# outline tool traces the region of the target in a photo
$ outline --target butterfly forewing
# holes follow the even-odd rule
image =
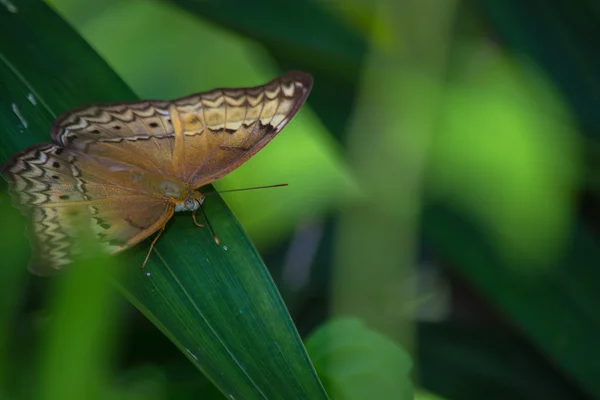
[[[301,72],[290,72],[264,85],[249,88],[231,89],[217,89],[181,98],[170,102],[160,101],[146,101],[92,106],[75,110],[62,115],[53,126],[52,138],[62,146],[106,158],[109,164],[113,159],[128,164],[133,168],[149,171],[178,179],[193,188],[199,188],[227,174],[245,162],[266,145],[289,121],[304,103],[312,87],[312,76]]]
[[[220,89],[175,101],[170,110],[175,133],[173,161],[175,175],[195,189],[199,188],[220,178],[237,168],[255,154],[280,132],[304,103],[312,87],[312,79],[309,75],[298,72],[292,72],[261,86],[243,89]]]

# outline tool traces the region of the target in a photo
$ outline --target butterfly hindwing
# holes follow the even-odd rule
[[[152,195],[141,185],[121,185],[118,173],[112,172],[92,157],[51,144],[40,144],[28,148],[12,157],[2,168],[3,175],[8,179],[15,205],[29,218],[29,232],[32,240],[33,254],[29,269],[40,276],[58,272],[82,253],[77,239],[82,229],[81,221],[88,221],[90,233],[94,234],[106,252],[115,253],[125,249],[144,239],[163,226],[173,213],[172,208],[162,198]]]

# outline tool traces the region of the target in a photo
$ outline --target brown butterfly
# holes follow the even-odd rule
[[[170,101],[145,101],[87,106],[70,111],[60,116],[51,127],[52,143],[35,144],[12,156],[0,170],[7,179],[16,206],[30,219],[33,253],[28,269],[37,275],[48,275],[59,271],[82,252],[77,240],[77,228],[68,216],[87,213],[92,231],[107,252],[113,254],[133,246],[158,231],[145,260],[145,264],[156,240],[174,213],[180,211],[196,211],[204,201],[204,195],[198,189],[226,175],[247,161],[277,135],[303,105],[312,87],[312,76],[301,72],[290,72],[263,85],[249,88],[216,89]]]

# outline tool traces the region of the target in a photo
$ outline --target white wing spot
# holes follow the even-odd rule
[[[227,246],[224,245],[223,248],[223,250],[227,251],[228,250]]]
[[[28,129],[28,124],[26,120],[22,116],[18,107],[15,103],[12,103],[12,109],[15,115],[18,117],[22,124],[24,128]],[[0,0],[1,1],[3,0]]]
[[[151,275],[150,271],[149,273],[148,271],[146,274],[147,277],[150,277]]]

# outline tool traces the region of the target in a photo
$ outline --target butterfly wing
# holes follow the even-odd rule
[[[304,103],[312,87],[312,76],[301,72],[290,72],[263,85],[249,88],[233,89],[217,89],[184,97],[173,101],[146,101],[97,105],[81,108],[66,113],[57,119],[52,128],[52,139],[63,147],[91,154],[109,164],[115,160],[134,169],[142,170],[173,177],[195,189],[222,177],[241,165],[267,144],[290,120]]]
[[[164,175],[172,175],[171,164],[174,140],[174,135],[168,108],[171,103],[163,101],[139,101],[137,102],[103,104],[88,106],[69,111],[57,118],[51,129],[51,136],[54,141],[66,149],[71,149],[88,154],[92,154],[100,161],[109,165],[116,161],[132,169],[147,171]]]
[[[1,172],[8,180],[15,205],[29,218],[33,252],[29,267],[30,271],[39,275],[47,275],[58,272],[82,252],[77,237],[82,228],[75,221],[89,221],[89,227],[106,252],[113,254],[130,247],[144,239],[164,225],[173,214],[173,206],[165,202],[164,198],[151,193],[142,183],[136,185],[135,181],[122,179],[122,175],[107,168],[102,162],[87,154],[62,148],[53,144],[37,144],[16,154],[2,167]]]
[[[176,176],[195,190],[224,176],[244,163],[261,149],[280,132],[304,103],[312,87],[312,76],[299,72],[290,72],[262,86],[242,89],[216,89],[209,92],[174,101],[169,109],[175,136],[172,167]]]

